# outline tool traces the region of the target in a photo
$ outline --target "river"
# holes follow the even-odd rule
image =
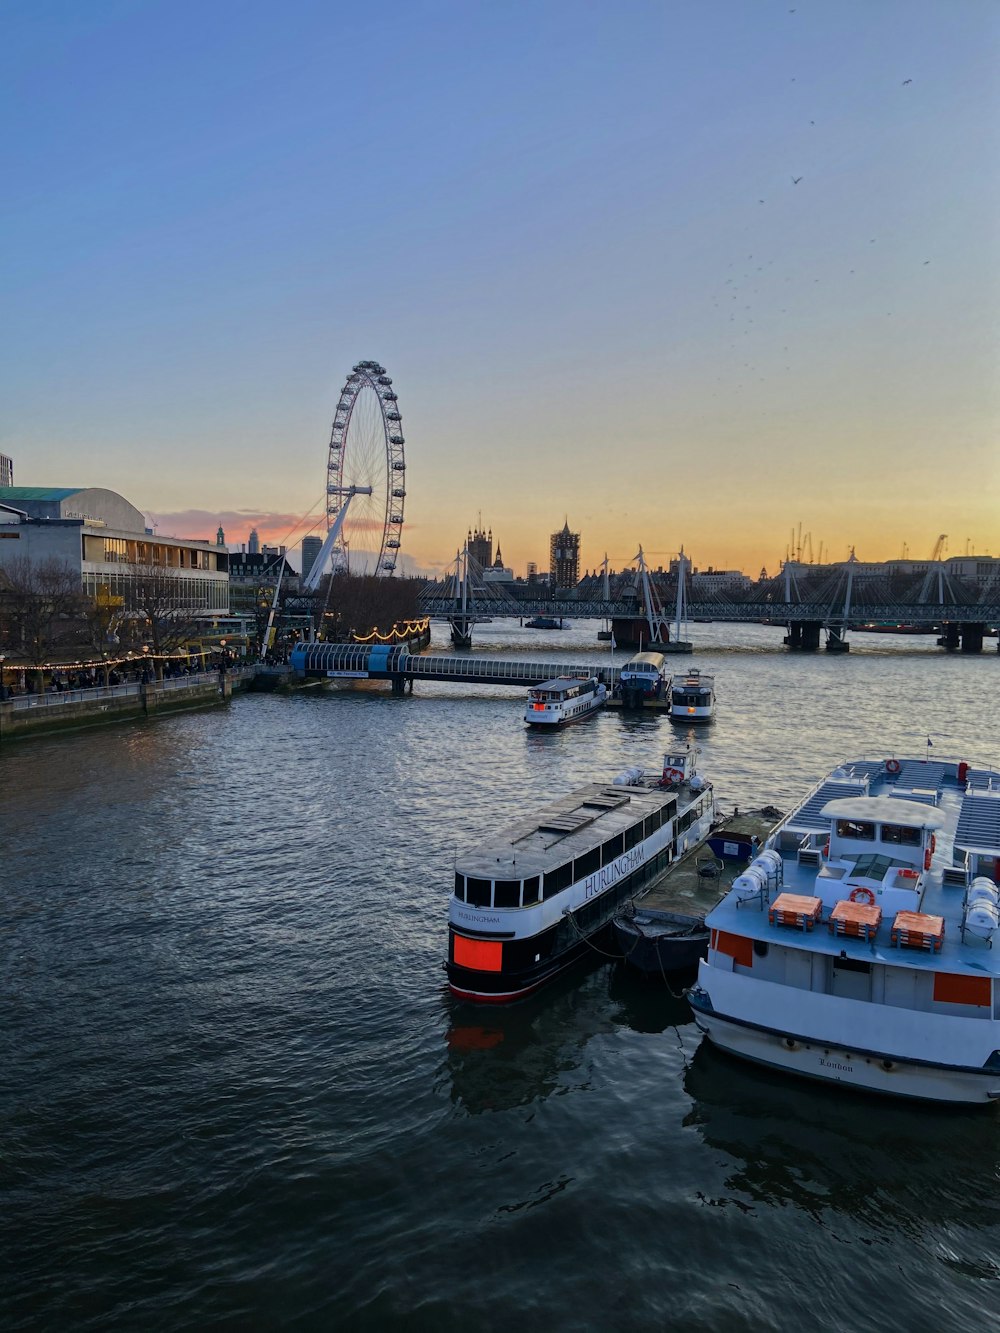
[[[530,734],[522,724],[523,692],[418,683],[415,695],[393,699],[383,686],[238,697],[226,708],[10,745],[0,755],[3,968],[0,983],[0,1179],[5,1280],[0,1286],[0,1323],[6,1329],[307,1329],[550,1330],[986,1328],[1000,1307],[1000,1124],[993,1109],[951,1110],[885,1101],[791,1080],[726,1057],[702,1044],[685,1002],[600,958],[511,1009],[481,1011],[450,999],[442,969],[454,854],[549,796],[637,763],[656,764],[678,731],[666,718],[606,712],[559,735]],[[841,757],[925,752],[1000,761],[997,654],[946,656],[928,640],[855,636],[849,656],[785,654],[777,628],[694,625],[695,665],[717,674],[718,716],[700,735],[701,764],[723,806],[789,803]],[[474,651],[609,661],[592,622],[549,634],[499,622],[477,627]]]

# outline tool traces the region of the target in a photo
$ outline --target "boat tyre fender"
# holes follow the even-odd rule
[[[886,761],[885,767],[887,772],[891,774],[897,774],[900,770],[900,764],[898,760],[893,758]]]
[[[873,890],[864,886],[860,886],[851,890],[849,897],[851,902],[862,902],[868,905],[874,905],[876,900],[875,894]]]
[[[925,850],[924,861],[924,870],[928,872],[931,868],[932,858],[932,851],[930,847]]]

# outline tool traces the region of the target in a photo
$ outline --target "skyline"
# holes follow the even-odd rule
[[[408,461],[404,568],[441,569],[481,511],[519,574],[530,559],[547,568],[547,538],[564,520],[582,534],[581,568],[627,563],[640,543],[658,564],[683,545],[698,565],[773,571],[798,523],[836,559],[928,555],[939,532],[950,533],[950,551],[1000,552],[998,174],[1000,12],[987,3],[651,4],[584,10],[568,3],[475,10],[464,4],[381,5],[376,14],[317,4],[223,3],[213,7],[121,1],[83,9],[66,3],[4,16],[0,105],[6,113],[5,310],[0,451],[14,456],[17,484],[108,486],[144,509],[164,532],[211,537],[221,520],[229,541],[279,542],[322,495],[331,416],[349,367],[368,356],[385,364],[400,394]]]

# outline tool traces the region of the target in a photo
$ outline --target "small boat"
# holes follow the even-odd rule
[[[550,616],[538,615],[524,622],[526,628],[537,629],[555,630],[564,628],[562,619]]]
[[[462,1000],[503,1003],[524,997],[581,959],[593,956],[594,940],[608,936],[613,916],[649,882],[688,850],[703,843],[717,818],[712,786],[696,770],[696,750],[691,745],[668,752],[660,769],[627,768],[611,782],[592,783],[528,815],[508,830],[492,834],[456,859],[453,891],[449,906],[449,943],[446,969],[450,991]]]
[[[993,947],[1000,937],[1000,770],[931,756],[862,758],[844,762],[817,783],[766,840],[765,846],[706,917],[711,943],[689,998],[697,1024],[710,1041],[735,1055],[798,1075],[881,1093],[950,1103],[1000,1102],[1000,950]]]
[[[688,721],[708,720],[713,717],[715,709],[714,677],[696,670],[691,670],[686,673],[674,676],[671,683],[670,700],[670,713],[672,718]]]
[[[707,953],[710,935],[704,917],[630,906],[614,918],[615,939],[627,964],[644,973],[657,975],[693,969]]]
[[[608,696],[607,687],[595,677],[587,679],[560,677],[542,683],[529,689],[524,720],[528,725],[553,729],[572,723],[578,722],[595,713],[602,707]]]
[[[771,806],[758,810],[735,813],[716,823],[707,839],[676,862],[640,896],[626,904],[613,920],[615,939],[627,965],[654,977],[695,967],[708,951],[710,936],[703,912],[680,911],[713,904],[762,846],[780,813]]]
[[[664,673],[664,658],[661,652],[646,651],[635,655],[626,662],[620,671],[616,689],[624,704],[629,707],[642,706],[645,699],[659,699],[663,694],[667,679]]]

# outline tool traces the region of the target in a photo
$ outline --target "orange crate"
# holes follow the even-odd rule
[[[780,894],[769,907],[768,914],[769,924],[787,926],[810,931],[820,919],[822,907],[821,898],[805,895],[798,895],[785,892]]]
[[[831,933],[869,940],[877,933],[882,917],[882,909],[876,905],[842,900],[837,903],[831,912],[828,922]]]
[[[900,911],[896,915],[891,932],[891,942],[894,946],[924,949],[934,952],[940,952],[943,944],[945,926],[943,917],[929,914]]]

